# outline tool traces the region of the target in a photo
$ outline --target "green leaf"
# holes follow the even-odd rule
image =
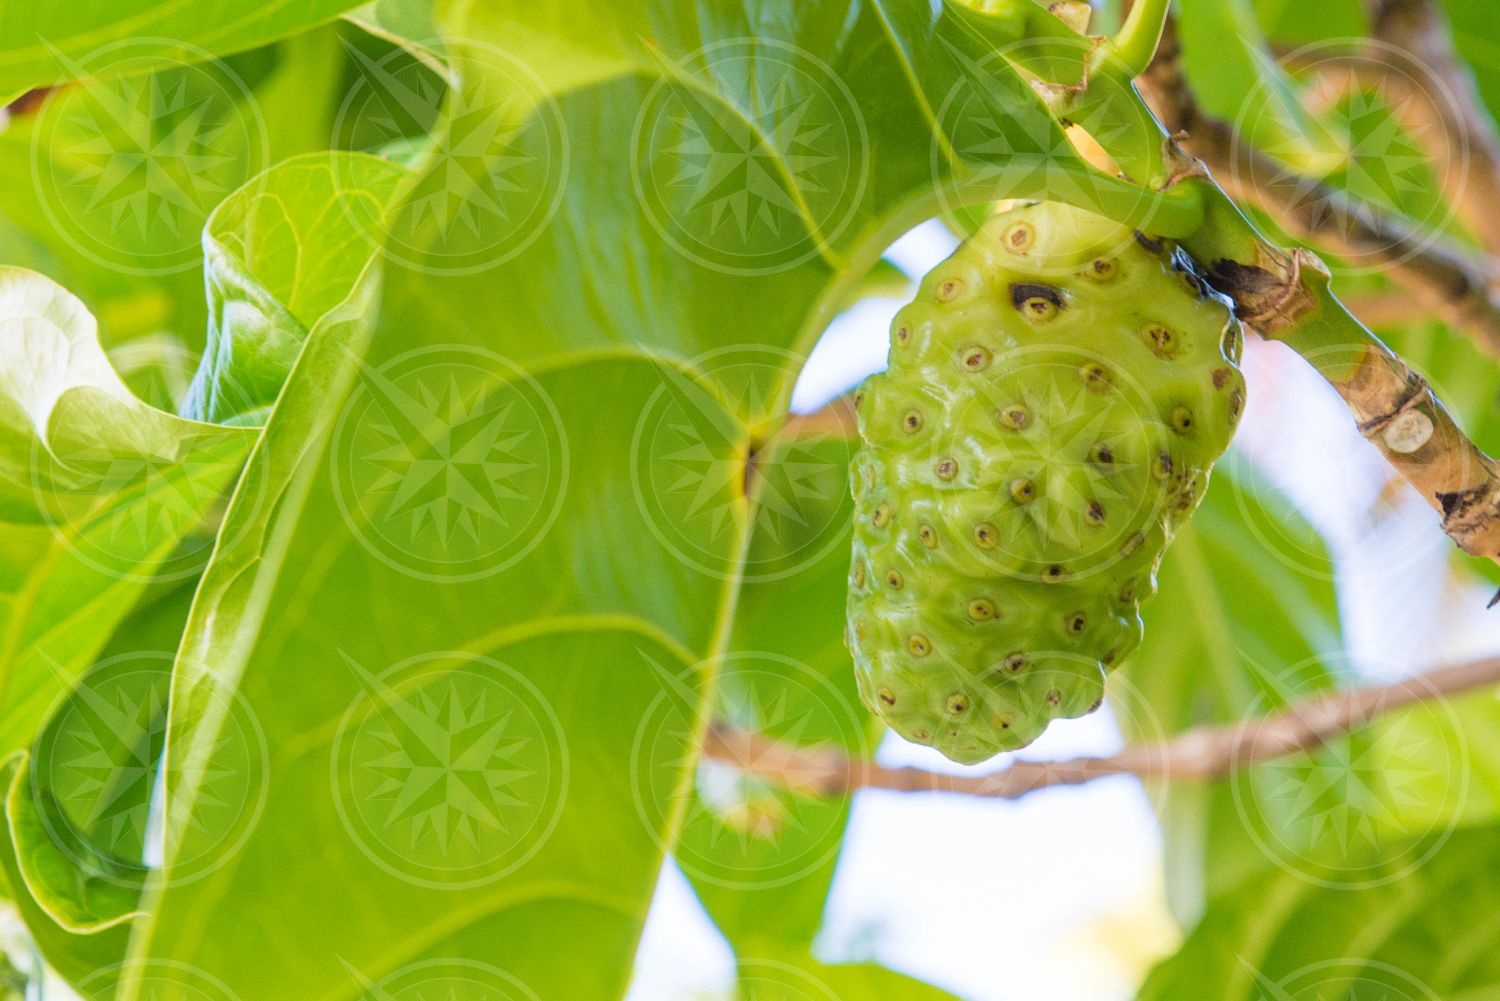
[[[860,704],[841,627],[846,597],[851,507],[846,475],[854,444],[824,436],[792,440],[762,454],[756,467],[762,477],[755,535],[746,559],[748,582],[742,587],[730,647],[719,665],[713,717],[737,729],[763,734],[812,754],[827,748],[859,761],[872,756],[878,741],[877,724]],[[848,819],[851,797],[796,791],[753,775],[754,757],[700,763],[675,851],[677,862],[690,879],[710,916],[742,957],[765,956],[769,947],[788,952],[807,952],[821,927],[824,907]]]
[[[169,65],[201,61],[262,45],[307,29],[357,5],[353,0],[309,0],[296,4],[268,5],[251,0],[230,0],[212,7],[187,7],[163,0],[150,0],[127,9],[112,0],[80,0],[74,3],[10,5],[0,23],[0,103],[6,103],[27,89],[108,76],[145,73]]]
[[[1235,124],[1245,140],[1301,172],[1316,176],[1326,175],[1342,164],[1348,155],[1328,129],[1304,109],[1296,82],[1288,77],[1272,58],[1251,0],[1182,0],[1179,19],[1184,56],[1195,93],[1210,112]]]
[[[0,707],[0,747],[7,752],[26,745],[58,691],[88,663],[149,581],[189,578],[202,566],[213,539],[197,533],[214,504],[234,481],[254,436],[249,432],[188,421],[148,406],[130,393],[103,355],[93,318],[79,301],[41,275],[17,269],[0,269],[0,521],[4,522],[0,552],[0,672],[4,702]]]
[[[1273,711],[1296,697],[1306,697],[1334,685],[1323,658],[1341,650],[1331,565],[1322,543],[1302,518],[1234,452],[1216,470],[1203,503],[1190,522],[1180,529],[1159,571],[1159,594],[1144,614],[1146,629],[1142,646],[1121,671],[1113,702],[1128,740],[1155,741],[1198,725],[1229,724]],[[1271,863],[1248,840],[1229,785],[1178,784],[1153,789],[1167,841],[1169,896],[1178,919],[1190,925],[1207,898]]]
[[[1204,984],[1214,984],[1214,996],[1229,1001],[1256,1001],[1268,997],[1302,1001],[1383,997],[1429,1001],[1491,998],[1500,987],[1500,929],[1492,918],[1500,904],[1500,886],[1491,863],[1500,847],[1500,829],[1487,827],[1456,832],[1437,854],[1380,886],[1358,890],[1322,890],[1287,874],[1272,873],[1215,902],[1181,950],[1154,972],[1139,996],[1142,1001],[1198,996]]]
[[[848,964],[828,964],[788,954],[777,958],[764,958],[741,961],[738,970],[739,996],[745,1001],[879,1001],[889,998],[898,998],[902,1001],[956,1001],[955,996],[931,985],[870,963]]]
[[[376,258],[381,219],[407,171],[396,165],[362,153],[309,154],[278,164],[225,199],[210,218],[204,232],[205,268],[211,320],[204,355],[184,412],[221,423],[261,423],[296,360],[308,328],[337,306]]]

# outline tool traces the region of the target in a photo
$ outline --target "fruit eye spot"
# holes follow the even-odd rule
[[[956,693],[949,696],[946,703],[946,707],[949,714],[954,715],[962,714],[968,710],[970,704],[967,696],[960,693]]]
[[[993,723],[997,728],[1008,730],[1013,726],[1013,718],[1007,715],[999,715],[994,718]]]
[[[1097,500],[1091,500],[1086,510],[1086,518],[1091,524],[1099,525],[1105,523],[1105,511],[1101,503]]]
[[[1010,286],[1010,293],[1012,304],[1024,317],[1034,322],[1044,322],[1054,317],[1065,305],[1060,291],[1050,286],[1038,283],[1015,283]]]
[[[873,515],[872,520],[873,526],[878,529],[883,529],[890,523],[892,515],[891,506],[887,503],[883,503],[878,505]]]
[[[916,410],[912,410],[907,412],[903,418],[902,425],[904,431],[909,434],[913,434],[920,430],[923,425],[923,418],[920,412]]]
[[[955,278],[949,278],[940,283],[937,290],[937,298],[942,302],[952,302],[963,294],[965,287],[963,280]]]
[[[893,691],[888,688],[881,688],[877,693],[879,700],[883,703],[889,706],[894,706],[896,703],[896,697]]]
[[[1159,357],[1168,358],[1175,356],[1178,348],[1178,340],[1175,333],[1164,325],[1152,323],[1144,326],[1140,329],[1140,335],[1148,347]]]
[[[1033,500],[1036,495],[1036,489],[1034,484],[1031,480],[1022,478],[1012,481],[1009,487],[1010,495],[1017,503],[1026,504]]]
[[[1002,409],[999,413],[998,420],[1002,427],[1012,430],[1022,430],[1030,424],[1030,413],[1024,406],[1013,405]]]
[[[1061,704],[1061,692],[1057,689],[1050,689],[1045,696],[1045,700],[1049,706],[1055,707]]]
[[[977,621],[989,620],[995,618],[997,610],[993,602],[984,598],[972,600],[968,606],[968,617]]]
[[[1065,618],[1064,622],[1065,630],[1071,635],[1080,635],[1086,627],[1087,621],[1083,612],[1074,612]]]
[[[1022,221],[1016,223],[1006,230],[1003,236],[1003,244],[1009,252],[1023,254],[1033,246],[1035,241],[1035,229],[1030,223]]]
[[[904,346],[910,342],[911,338],[911,328],[903,323],[896,330],[896,339],[899,344]]]
[[[949,458],[945,458],[938,463],[935,468],[935,473],[940,480],[947,481],[951,481],[956,476],[958,469],[956,460]]]
[[[1079,371],[1080,377],[1086,388],[1091,392],[1100,393],[1108,391],[1112,385],[1112,377],[1108,369],[1097,363],[1091,363],[1081,367]]]
[[[1187,435],[1193,430],[1194,419],[1190,410],[1184,406],[1178,406],[1170,413],[1169,423],[1173,430],[1180,435]]]
[[[1017,652],[1013,652],[1006,656],[1002,663],[1003,669],[1010,674],[1014,675],[1017,674],[1027,666],[1027,658],[1023,653]]]
[[[1118,657],[1118,652],[1114,650],[1109,650],[1101,660],[1101,664],[1106,668],[1114,664]]]
[[[1137,582],[1132,578],[1124,582],[1118,594],[1118,599],[1121,603],[1128,604],[1134,602],[1137,596]]]
[[[921,542],[926,548],[933,549],[937,548],[937,536],[935,530],[931,525],[924,524],[920,526],[918,534]]]
[[[988,351],[981,347],[972,347],[963,352],[961,358],[962,367],[967,371],[974,372],[982,371],[989,365],[991,357]]]
[[[986,522],[975,525],[974,534],[976,542],[981,548],[989,549],[994,547],[998,540],[997,531],[992,524]]]
[[[1211,377],[1213,386],[1217,389],[1223,389],[1228,385],[1232,377],[1232,370],[1226,367],[1222,367],[1214,370]]]
[[[918,634],[914,634],[908,638],[907,643],[908,649],[914,656],[923,657],[931,652],[931,646],[929,641],[925,637]]]
[[[1096,443],[1090,450],[1089,455],[1089,460],[1096,465],[1105,466],[1113,465],[1114,459],[1112,450],[1106,443]]]
[[[925,742],[931,739],[930,731],[924,728],[917,728],[912,731],[912,738],[918,741]]]
[[[1168,452],[1163,452],[1158,455],[1157,460],[1152,467],[1155,478],[1163,481],[1171,477],[1174,468],[1174,464],[1171,456]]]
[[[1084,277],[1099,283],[1105,283],[1113,280],[1118,272],[1118,266],[1115,260],[1105,258],[1100,258],[1092,261],[1083,272]]]
[[[903,587],[904,583],[904,579],[901,573],[895,569],[889,569],[885,575],[885,579],[888,585],[894,589],[899,589]]]
[[[1058,583],[1064,580],[1068,575],[1066,569],[1060,565],[1055,564],[1049,566],[1043,571],[1042,576],[1043,581],[1047,583]]]

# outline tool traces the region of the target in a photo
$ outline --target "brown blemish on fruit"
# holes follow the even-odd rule
[[[912,333],[910,325],[902,324],[897,327],[895,334],[897,343],[902,346],[906,345],[910,342]]]
[[[1086,627],[1087,621],[1085,614],[1081,611],[1076,611],[1064,617],[1064,627],[1066,632],[1071,635],[1080,635]]]
[[[1005,671],[1012,675],[1018,674],[1026,667],[1028,662],[1026,657],[1023,652],[1016,651],[1007,655],[1002,662],[1002,666]]]
[[[1079,369],[1080,378],[1085,386],[1090,392],[1099,393],[1107,392],[1112,386],[1112,375],[1104,365],[1097,363],[1088,363]]]
[[[1049,706],[1056,707],[1061,703],[1061,692],[1057,689],[1051,689],[1044,696],[1045,700]]]
[[[960,364],[965,371],[972,372],[981,372],[989,365],[991,358],[990,354],[985,348],[978,346],[973,346],[963,350],[960,354]]]
[[[1097,500],[1091,500],[1087,506],[1085,513],[1086,519],[1092,524],[1097,525],[1101,525],[1105,522],[1106,518],[1105,510],[1102,504]]]
[[[1164,451],[1158,454],[1156,461],[1152,465],[1152,473],[1157,480],[1164,481],[1171,477],[1174,469],[1174,463],[1170,453]]]
[[[1083,277],[1091,281],[1101,284],[1109,283],[1117,277],[1119,272],[1119,266],[1115,260],[1107,258],[1098,258],[1089,263],[1081,273]]]
[[[947,712],[951,715],[959,715],[965,712],[969,709],[970,702],[967,696],[961,693],[954,693],[947,698],[946,705]]]
[[[1232,370],[1227,367],[1215,368],[1211,376],[1214,388],[1221,390],[1228,386],[1232,378]]]
[[[1025,255],[1034,244],[1036,235],[1034,227],[1027,221],[1017,221],[1003,233],[1002,244],[1009,252],[1020,255]]]
[[[952,302],[961,296],[965,290],[965,283],[959,278],[949,278],[940,282],[937,288],[937,297],[940,302]]]
[[[993,601],[985,598],[973,599],[968,605],[967,610],[969,618],[976,621],[984,621],[994,619],[997,614],[997,609]]]
[[[935,474],[941,480],[946,482],[954,479],[958,471],[958,465],[955,459],[949,457],[941,460],[935,465]]]
[[[1001,426],[1007,429],[1019,431],[1027,427],[1030,422],[1030,412],[1022,405],[1011,405],[999,410],[997,419]]]
[[[1112,466],[1114,462],[1114,455],[1109,445],[1099,442],[1092,446],[1089,453],[1089,461],[1096,465],[1104,467]]]
[[[1065,306],[1062,294],[1054,287],[1039,283],[1012,283],[1009,288],[1011,300],[1014,308],[1024,317],[1033,322],[1045,322],[1055,316]]]
[[[877,695],[880,701],[889,706],[894,706],[897,700],[893,691],[888,688],[882,688],[878,690]]]
[[[1160,323],[1148,323],[1140,328],[1140,335],[1144,343],[1159,357],[1170,358],[1176,356],[1179,346],[1179,340],[1176,334],[1171,329]]]

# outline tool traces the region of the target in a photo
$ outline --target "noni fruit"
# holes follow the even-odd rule
[[[1031,742],[1053,718],[1085,715],[1102,701],[1105,675],[1135,650],[1142,636],[1141,607],[1155,593],[1157,568],[1175,529],[1200,502],[1211,466],[1227,447],[1246,400],[1238,364],[1243,332],[1228,303],[1210,290],[1183,251],[1097,216],[1055,203],[1028,203],[996,215],[923,280],[918,294],[892,321],[888,371],[871,377],[855,396],[863,447],[851,465],[856,514],[846,632],[864,702],[902,736],[967,764]]]

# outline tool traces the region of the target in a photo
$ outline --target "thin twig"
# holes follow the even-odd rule
[[[780,438],[796,438],[812,436],[851,439],[857,437],[857,419],[852,395],[837,398],[815,412],[789,415],[778,433]]]
[[[1455,327],[1469,332],[1485,350],[1500,357],[1500,302],[1489,287],[1487,269],[1434,236],[1414,230],[1403,220],[1377,212],[1367,205],[1353,205],[1343,193],[1319,181],[1301,177],[1237,137],[1231,125],[1202,111],[1179,66],[1180,43],[1170,21],[1155,60],[1138,81],[1149,105],[1170,131],[1184,133],[1183,148],[1203,162],[1235,200],[1260,207],[1291,234],[1348,256],[1355,256],[1387,267],[1394,279],[1411,290],[1431,311]]]
[[[943,774],[912,767],[893,768],[853,759],[834,749],[793,747],[718,721],[709,728],[703,747],[704,757],[809,795],[834,796],[865,788],[907,792],[946,792],[987,798],[1014,799],[1042,788],[1086,783],[1106,776],[1129,774],[1148,780],[1205,781],[1221,778],[1248,766],[1315,749],[1341,735],[1363,728],[1399,708],[1500,684],[1500,656],[1439,669],[1391,683],[1318,696],[1264,717],[1226,726],[1193,728],[1166,742],[1129,746],[1116,755],[1054,762],[1018,761],[999,771],[978,775]]]

